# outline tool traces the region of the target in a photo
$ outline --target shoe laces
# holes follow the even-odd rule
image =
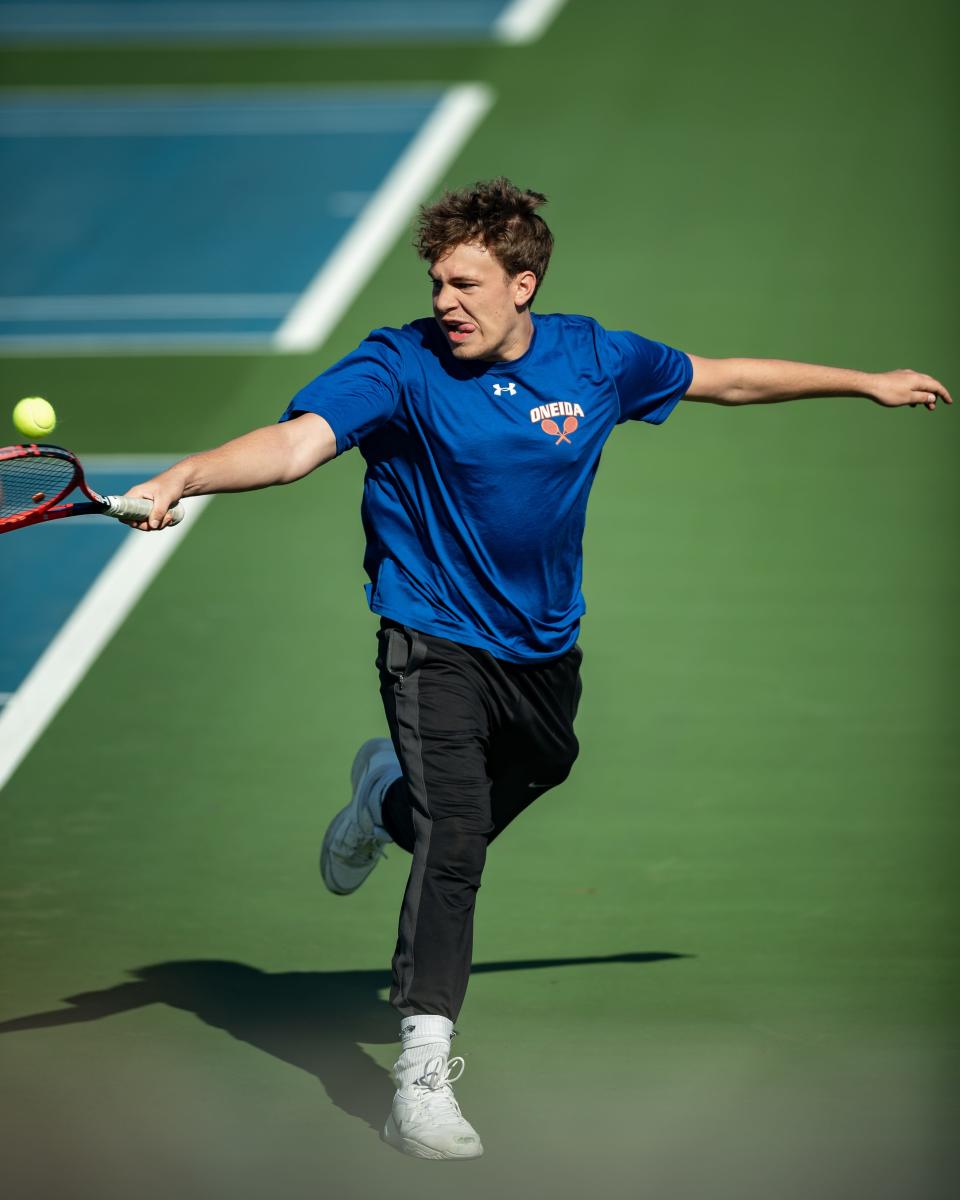
[[[332,855],[348,866],[361,866],[371,863],[375,863],[378,859],[387,857],[384,848],[384,843],[372,833],[369,837],[365,837],[346,852],[340,852],[332,851]]]
[[[353,822],[351,831],[345,836],[343,844],[339,849],[332,849],[332,855],[348,866],[356,868],[374,864],[382,857],[386,857],[384,851],[385,841],[377,832],[377,826],[372,820],[367,828],[364,821],[357,819]]]
[[[457,1056],[448,1060],[440,1055],[426,1063],[422,1075],[416,1080],[415,1085],[419,1098],[428,1103],[434,1117],[448,1116],[462,1120],[462,1114],[451,1085],[462,1076],[465,1064],[462,1057]]]
[[[390,840],[381,829],[378,835],[379,805],[375,814],[369,808],[370,791],[366,799],[358,808],[363,811],[358,813],[353,824],[353,846],[348,843],[338,854],[335,850],[333,855],[349,867],[361,867],[374,864],[381,858],[386,858],[384,847]],[[382,784],[378,781],[374,786],[382,793]]]

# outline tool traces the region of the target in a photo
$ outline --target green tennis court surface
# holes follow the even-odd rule
[[[328,817],[343,801],[354,746],[384,728],[375,683],[373,626],[361,597],[360,460],[351,454],[293,488],[214,500],[2,794],[3,967],[0,997],[5,1195],[30,1198],[229,1197],[651,1196],[657,1200],[915,1200],[947,1196],[956,1173],[956,793],[957,412],[885,412],[865,401],[824,399],[736,412],[687,403],[661,429],[621,428],[608,445],[588,519],[582,758],[569,782],[535,806],[491,852],[479,902],[475,971],[455,1048],[468,1062],[457,1096],[484,1139],[486,1157],[457,1167],[406,1160],[374,1134],[390,1103],[395,1022],[383,998],[406,862],[397,851],[353,898],[323,892],[315,858]],[[498,101],[445,177],[451,185],[503,172],[547,193],[558,246],[539,307],[584,312],[703,354],[775,355],[880,369],[913,365],[957,388],[954,13],[941,3],[633,6],[572,0],[542,40],[528,47],[104,52],[6,51],[1,60],[9,84],[487,82]],[[293,390],[368,332],[429,310],[422,266],[398,244],[319,354],[308,356],[6,359],[2,395],[45,394],[58,406],[64,443],[82,452],[145,454],[204,447],[279,414]]]

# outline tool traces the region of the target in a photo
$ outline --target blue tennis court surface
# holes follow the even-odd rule
[[[71,518],[10,533],[0,538],[0,573],[3,579],[3,615],[5,635],[0,641],[0,709],[20,685],[126,537],[148,536],[135,533],[116,521],[95,516]],[[89,475],[90,485],[103,494],[120,494],[169,463],[138,461],[118,466],[93,459]]]
[[[0,348],[93,347],[211,344],[264,346],[443,98],[442,89],[409,87],[400,89],[132,89],[6,92],[0,100],[0,171],[9,185],[0,194]]]
[[[513,0],[460,0],[456,4],[438,0],[279,0],[233,0],[208,3],[185,0],[117,0],[98,3],[33,0],[29,3],[0,2],[0,35],[5,41],[60,39],[98,41],[115,39],[176,40],[239,40],[290,36],[340,40],[425,39],[489,35],[502,15],[513,6]]]

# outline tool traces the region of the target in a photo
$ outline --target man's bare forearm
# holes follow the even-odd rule
[[[686,398],[731,406],[779,402],[809,397],[836,396],[866,397],[885,407],[916,406],[921,404],[932,410],[938,399],[946,403],[953,402],[945,386],[931,376],[907,369],[878,373],[783,360],[747,358],[708,359],[690,355],[694,373]]]
[[[149,480],[130,489],[126,495],[154,500],[154,510],[149,520],[134,524],[139,529],[156,529],[167,523],[166,514],[182,497],[251,490],[293,482],[336,455],[336,439],[328,423],[319,415],[308,413],[290,421],[257,429],[211,450],[189,456]]]
[[[192,455],[175,464],[167,473],[178,480],[185,496],[254,490],[295,481],[320,464],[316,455],[304,454],[293,433],[291,422],[256,429],[211,450]]]
[[[870,374],[861,371],[781,360],[744,358],[724,360],[728,366],[730,381],[722,396],[714,398],[717,403],[734,404],[769,403],[816,396],[870,396]]]

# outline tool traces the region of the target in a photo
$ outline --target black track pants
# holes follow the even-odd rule
[[[567,777],[579,750],[573,727],[580,694],[580,647],[545,663],[518,665],[498,660],[488,653],[383,620],[378,636],[381,696],[404,776],[387,791],[382,822],[395,841],[414,856],[403,901],[393,971],[391,1002],[404,1016],[427,1012],[456,1020],[464,997],[470,969],[474,907],[488,845],[528,804]]]

